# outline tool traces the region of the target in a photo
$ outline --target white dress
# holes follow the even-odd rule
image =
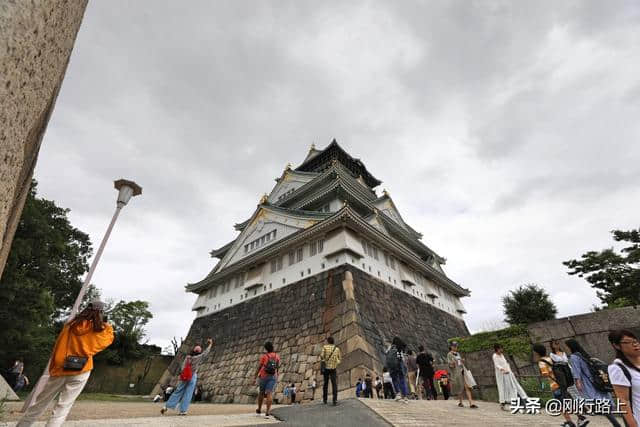
[[[527,398],[526,392],[524,390],[518,382],[515,376],[512,372],[509,364],[505,359],[504,355],[495,353],[493,355],[493,361],[495,369],[496,381],[499,397],[499,403],[510,403],[511,401],[519,396],[522,398]]]

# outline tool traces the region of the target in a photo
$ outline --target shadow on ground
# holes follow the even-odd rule
[[[285,407],[279,407],[272,410],[273,415],[282,422],[283,426],[297,426],[304,427],[308,426],[319,427],[351,426],[364,427],[389,427],[390,424],[365,405],[356,399],[348,399],[338,402],[337,407],[330,404],[325,405],[320,402],[311,404],[299,405],[293,405]]]

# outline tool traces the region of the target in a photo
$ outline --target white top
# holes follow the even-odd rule
[[[640,372],[636,369],[634,369],[623,363],[620,359],[616,359],[608,368],[609,379],[612,384],[627,387],[631,387],[631,398],[633,409],[634,419],[640,424]],[[616,363],[620,363],[624,364],[631,375],[631,384],[628,380],[621,368]]]
[[[502,373],[506,373],[511,372],[510,366],[506,360],[503,354],[500,354],[494,353],[492,357],[493,361],[496,371]]]
[[[557,354],[552,352],[548,355],[550,355],[552,361],[556,363],[561,362],[568,363],[568,358],[566,354],[567,353],[561,352],[561,354]]]
[[[392,379],[390,373],[388,372],[383,372],[383,382],[388,383],[392,383]]]

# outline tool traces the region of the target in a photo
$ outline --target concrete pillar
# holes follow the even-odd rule
[[[88,0],[34,0],[30,1],[8,0],[0,3],[0,278],[3,271],[15,232],[29,188],[41,143],[68,65],[69,59]]]

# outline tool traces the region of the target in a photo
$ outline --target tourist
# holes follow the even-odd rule
[[[409,390],[411,395],[413,399],[417,399],[416,386],[416,379],[417,367],[416,356],[414,355],[412,350],[408,350],[406,360],[407,371],[407,375],[409,386]]]
[[[355,389],[355,393],[357,398],[359,398],[362,393],[362,379],[360,378],[358,378]]]
[[[15,360],[13,365],[8,371],[7,381],[9,385],[12,389],[16,386],[18,379],[19,375],[23,373],[24,368],[24,364],[22,358]]]
[[[550,356],[547,355],[547,350],[545,346],[541,344],[534,344],[533,351],[534,360],[538,365],[542,377],[546,378],[548,382],[554,398],[562,400],[572,399],[568,392],[568,385],[574,383],[566,378],[571,374],[564,372],[565,369],[561,362],[553,362]],[[562,414],[565,420],[562,426],[567,427],[575,427],[576,425],[572,420],[570,414],[563,411]],[[590,421],[578,415],[578,426],[586,426]],[[554,372],[554,364],[557,366]]]
[[[608,372],[610,381],[613,386],[616,397],[620,400],[623,405],[621,409],[625,412],[623,418],[627,426],[634,427],[640,426],[640,342],[638,338],[632,331],[626,330],[615,330],[610,333],[608,338],[616,353],[616,358],[612,364],[608,366]]]
[[[213,339],[207,338],[207,348],[203,351],[200,345],[196,345],[193,349],[191,354],[187,355],[181,365],[181,371],[178,384],[168,400],[160,411],[163,416],[168,409],[174,409],[179,406],[179,415],[183,416],[187,414],[188,409],[192,401],[193,394],[197,384],[197,370],[203,359],[209,354],[213,344]]]
[[[311,391],[311,400],[313,401],[315,397],[315,389],[317,388],[317,384],[315,378],[312,379],[309,389],[310,387]]]
[[[589,367],[589,361],[591,357],[575,339],[570,339],[564,342],[571,352],[569,360],[578,395],[572,397],[580,399],[583,398],[612,402],[612,397],[610,393],[604,391],[598,390],[594,384],[594,376]],[[620,425],[612,414],[602,414],[609,420],[612,425],[619,427]]]
[[[464,361],[458,350],[458,342],[452,341],[449,347],[449,351],[447,355],[447,360],[451,373],[451,393],[455,395],[457,394],[459,398],[458,407],[464,407],[463,400],[463,396],[465,392],[471,408],[476,409],[477,405],[474,404],[471,390],[471,384],[468,384],[465,378],[464,372],[465,370]]]
[[[560,341],[555,339],[550,342],[550,346],[551,350],[549,356],[554,363],[564,363],[568,364],[569,362],[568,357],[564,351],[562,345]]]
[[[384,397],[384,393],[381,398],[381,392],[383,389],[383,384],[379,376],[377,376],[374,383],[376,391],[376,395],[377,399],[380,399]]]
[[[278,372],[281,360],[278,354],[274,352],[274,348],[272,343],[268,341],[264,345],[265,353],[260,357],[259,364],[255,374],[255,383],[259,386],[257,414],[260,415],[261,413],[263,401],[266,401],[266,408],[265,417],[270,416],[274,390],[277,382]]]
[[[289,386],[290,385],[286,384],[283,389],[283,395],[285,399],[285,403],[287,399],[288,400],[290,401],[290,391]]]
[[[437,384],[443,396],[444,400],[448,400],[450,396],[451,392],[451,385],[449,377],[450,377],[448,371],[444,370],[439,370],[434,373],[434,380]]]
[[[434,376],[433,357],[425,351],[424,346],[420,345],[418,348],[419,352],[416,358],[416,362],[423,387],[426,391],[426,398],[436,400],[437,398],[437,394],[434,382]],[[420,394],[422,398],[422,393],[420,393]]]
[[[504,356],[504,351],[502,345],[497,342],[494,346],[494,353],[492,357],[495,370],[496,382],[498,390],[499,400],[501,409],[506,410],[505,405],[510,404],[512,400],[517,398],[526,399],[527,395],[515,377],[508,362]]]
[[[69,322],[65,324],[56,341],[49,367],[49,378],[33,405],[29,407],[17,426],[24,427],[33,425],[36,421],[45,411],[51,402],[58,396],[57,402],[46,426],[56,427],[63,424],[73,404],[88,380],[93,368],[93,356],[105,349],[113,342],[114,336],[112,326],[104,321],[104,304],[99,301],[93,301]]]
[[[297,403],[296,402],[296,391],[297,391],[296,387],[294,383],[292,383],[289,388],[290,399],[290,403],[293,404]]]
[[[373,398],[373,383],[371,375],[367,372],[365,376],[364,385],[364,397],[367,398]]]
[[[320,357],[323,376],[323,403],[327,405],[328,389],[328,382],[331,381],[333,400],[333,406],[337,405],[337,396],[338,394],[336,370],[341,361],[341,353],[339,348],[334,343],[333,337],[327,337],[327,344],[323,348]]]
[[[27,376],[22,373],[20,373],[17,378],[16,382],[13,388],[13,389],[16,393],[20,391],[25,387],[29,385],[29,380]]]
[[[392,378],[389,372],[387,367],[385,366],[383,369],[383,387],[384,399],[394,399],[395,397],[395,393],[393,385]]]
[[[407,371],[406,365],[404,361],[404,356],[403,352],[405,348],[404,342],[400,338],[396,337],[392,340],[392,344],[386,354],[386,366],[388,369],[391,376],[396,395],[395,397],[396,401],[401,401],[408,404],[408,397],[409,393],[405,378]]]

